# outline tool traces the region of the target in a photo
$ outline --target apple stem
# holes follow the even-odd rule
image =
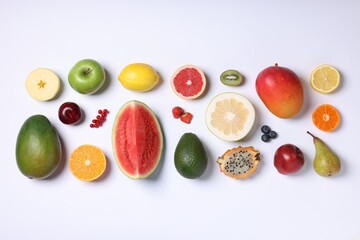
[[[92,69],[91,71],[91,68],[88,68],[85,73],[87,76],[90,72],[91,74]]]

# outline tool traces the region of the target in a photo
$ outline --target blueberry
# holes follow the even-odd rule
[[[271,139],[273,139],[277,138],[278,135],[277,134],[275,131],[270,131],[270,133],[268,134]]]
[[[263,125],[261,128],[261,132],[267,134],[268,132],[269,134],[271,130],[269,126],[267,125]]]
[[[261,136],[261,140],[264,142],[269,142],[270,141],[270,137],[266,134],[264,134]]]

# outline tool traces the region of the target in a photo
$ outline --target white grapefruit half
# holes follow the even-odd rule
[[[251,102],[246,98],[240,94],[231,92],[225,92],[227,93],[222,93],[214,97],[210,102],[207,108],[205,117],[207,126],[210,131],[217,137],[226,141],[237,141],[243,139],[251,130],[254,124],[255,120],[255,110]]]

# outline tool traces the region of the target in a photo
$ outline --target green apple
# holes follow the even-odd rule
[[[83,59],[78,62],[73,66],[68,75],[68,80],[71,87],[76,91],[82,94],[92,94],[99,90],[105,81],[105,72],[103,68],[97,61],[90,59]]]

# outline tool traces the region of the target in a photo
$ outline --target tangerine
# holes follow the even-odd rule
[[[336,129],[338,126],[340,122],[340,115],[337,109],[333,106],[329,104],[322,104],[315,109],[312,115],[312,120],[315,126],[319,129],[326,132],[330,132]]]

